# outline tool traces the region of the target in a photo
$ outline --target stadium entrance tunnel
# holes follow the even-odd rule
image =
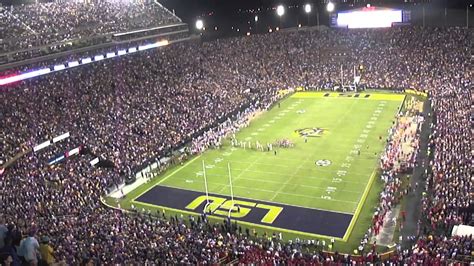
[[[203,213],[205,209],[210,216],[227,217],[230,212],[231,218],[249,226],[255,225],[277,231],[288,232],[317,237],[325,237],[342,239],[347,231],[353,217],[351,214],[294,206],[271,202],[267,202],[251,199],[234,197],[234,203],[229,196],[210,194],[207,198],[204,192],[200,192],[163,186],[155,186],[137,198],[132,201],[156,207],[161,207],[198,215]]]

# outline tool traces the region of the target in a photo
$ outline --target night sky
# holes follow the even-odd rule
[[[330,0],[158,0],[167,8],[175,11],[177,15],[190,25],[191,30],[194,30],[195,21],[199,18],[203,19],[206,29],[206,34],[212,33],[219,35],[243,35],[247,32],[268,32],[269,28],[282,27],[296,27],[300,24],[303,26],[309,25],[313,26],[316,25],[316,7],[319,11],[320,25],[329,25],[329,14],[325,10],[326,3]],[[425,6],[427,10],[438,10],[437,13],[444,13],[444,8],[465,10],[467,5],[474,4],[474,0],[331,0],[331,2],[336,3],[337,10],[344,10],[357,8],[365,6],[369,3],[373,6],[404,8],[408,7]],[[275,6],[282,4],[287,8],[284,17],[280,20],[275,14]],[[310,3],[313,7],[313,12],[308,16],[304,11],[304,4]],[[254,18],[257,14],[259,18],[256,24]]]

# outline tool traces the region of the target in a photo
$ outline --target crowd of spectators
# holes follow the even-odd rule
[[[139,1],[88,1],[55,1],[44,3],[39,2],[31,4],[0,7],[0,38],[3,42],[0,46],[0,53],[63,42],[81,38],[85,39],[107,34],[154,27],[167,24],[180,22],[179,18],[154,1],[149,0]]]
[[[380,193],[379,204],[372,218],[372,225],[368,230],[361,242],[358,250],[362,251],[364,246],[369,243],[370,239],[375,238],[380,234],[389,215],[397,205],[401,203],[402,198],[411,191],[411,184],[402,184],[411,182],[403,177],[415,168],[416,155],[419,153],[419,145],[421,129],[424,119],[418,103],[422,103],[414,98],[407,98],[404,103],[404,111],[400,110],[392,126],[389,131],[389,137],[386,141],[385,149],[380,160],[381,178],[384,184],[382,192]],[[380,141],[383,141],[380,136]],[[403,227],[403,222],[400,226]]]
[[[459,211],[470,204],[471,178],[469,110],[471,98],[472,78],[468,69],[472,31],[459,28],[446,29],[403,27],[379,30],[340,30],[285,32],[206,42],[186,42],[82,66],[1,88],[0,99],[0,116],[4,130],[0,131],[0,160],[6,161],[21,151],[66,132],[70,132],[71,137],[36,153],[30,152],[0,174],[0,225],[0,247],[3,258],[31,260],[21,249],[21,235],[28,235],[53,249],[54,261],[77,264],[92,260],[106,264],[119,263],[141,264],[157,261],[172,263],[216,263],[225,258],[234,258],[246,263],[266,263],[288,261],[298,263],[323,261],[351,262],[351,256],[308,253],[303,242],[284,242],[270,238],[257,239],[228,224],[210,225],[205,217],[185,224],[183,217],[159,218],[128,213],[103,207],[99,200],[111,185],[122,183],[125,176],[132,175],[150,160],[159,158],[217,126],[230,116],[249,107],[264,109],[277,99],[278,90],[300,86],[324,90],[340,84],[341,65],[344,70],[344,80],[351,81],[353,66],[363,66],[361,83],[368,87],[385,88],[410,88],[429,91],[436,119],[431,144],[434,150],[423,208],[434,228],[427,233],[442,235],[448,233],[445,223],[452,225],[466,221],[465,212]],[[472,238],[447,238],[435,236],[430,239],[422,237],[413,250],[401,252],[390,260],[426,262],[438,257],[442,262],[468,254],[472,247]],[[59,164],[49,165],[48,160],[54,155],[79,146],[86,152]],[[93,167],[89,164],[94,155],[114,163],[112,168]],[[348,53],[339,57],[329,57],[321,51],[330,49],[345,49]],[[372,261],[379,259],[373,249],[361,259]]]
[[[467,88],[461,84],[454,84],[447,82],[438,90],[433,91],[432,103],[435,117],[435,123],[430,141],[430,147],[433,151],[430,162],[430,170],[428,174],[427,187],[428,193],[423,203],[426,216],[433,230],[449,230],[454,225],[469,221],[471,214],[467,209],[472,206],[472,136],[471,125],[472,86]]]

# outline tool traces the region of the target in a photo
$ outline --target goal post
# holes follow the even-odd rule
[[[231,213],[233,209],[235,204],[234,203],[234,199],[233,188],[232,179],[230,163],[228,163],[228,172],[229,182],[231,198],[231,205],[229,209],[228,215],[229,219],[231,217]]]
[[[204,213],[207,213],[207,210],[210,204],[209,197],[208,187],[207,180],[206,172],[205,167],[205,163],[203,159],[202,164],[202,166],[204,182],[205,187],[206,199],[206,204],[203,210]]]

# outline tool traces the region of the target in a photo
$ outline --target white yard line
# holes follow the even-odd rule
[[[288,175],[283,173],[277,172],[267,171],[249,170],[245,170],[247,172],[256,173],[271,174],[269,175],[282,176],[287,177]],[[310,176],[298,176],[300,175],[296,176],[295,177],[303,179],[307,178],[315,180],[327,181],[332,182],[333,178],[329,178]],[[346,183],[362,185],[363,185],[365,188],[366,182],[345,181],[341,181],[341,183]],[[364,174],[359,174],[351,172],[350,176],[359,176],[364,177],[368,175]],[[238,179],[259,180],[269,180],[264,178],[263,179],[259,177],[258,179],[248,178],[240,178]],[[244,171],[244,169],[233,168],[233,170],[239,171],[240,170]],[[219,175],[207,174],[207,176],[221,176],[223,175]],[[335,173],[338,171],[326,171],[331,173]],[[218,168],[225,169],[227,168],[221,167],[217,167],[217,166],[213,168]]]
[[[259,179],[245,178],[241,177],[240,180],[249,180],[255,182],[262,182],[267,183],[278,184],[282,185],[285,184],[281,182],[264,179]],[[296,186],[309,188],[313,189],[322,190],[326,191],[327,187],[322,187],[314,186],[299,184],[292,184]],[[337,190],[341,192],[352,193],[359,195],[363,193],[363,191],[357,190]],[[210,182],[207,183],[210,184],[223,185],[228,187],[229,185],[224,183]],[[198,180],[197,182],[204,182],[199,180]],[[222,190],[218,192],[219,193],[223,192],[222,191]],[[236,187],[235,184],[234,187]]]
[[[262,156],[258,156],[257,159],[253,160],[253,162],[249,164],[248,165],[245,169],[241,170],[239,168],[240,172],[235,178],[232,178],[232,183],[236,182],[242,175],[244,173],[248,171],[249,171],[250,168],[257,163],[257,162],[261,157]],[[220,189],[218,193],[222,193],[223,190],[230,186],[229,183],[222,188]],[[232,161],[228,162],[232,165]],[[231,173],[232,171],[232,166],[230,169]],[[235,188],[235,185],[234,186]]]
[[[270,200],[272,201],[276,198],[278,194],[285,194],[281,192],[292,180],[295,176],[297,172],[301,169],[302,165],[308,160],[309,156],[298,166],[298,167],[293,173],[279,189],[278,189]]]
[[[294,169],[294,167],[283,164],[286,161],[277,161],[274,163],[256,163],[254,164],[261,165],[265,165],[270,166],[273,168],[277,167],[284,168],[289,168]],[[331,170],[325,170],[321,168],[318,168],[318,172],[319,171],[327,173],[334,173],[337,171]],[[260,171],[246,170],[250,172],[261,173],[271,173],[273,172],[265,171]],[[309,169],[313,170],[316,168],[312,167],[303,167],[300,169],[304,170],[308,170]],[[248,164],[248,162],[241,161],[237,162],[238,161],[231,161],[234,163],[244,163]],[[373,170],[373,167],[365,167],[369,170]],[[232,169],[237,170],[241,170],[243,169],[237,168],[233,168]],[[353,173],[356,175],[362,175],[362,173]],[[213,168],[223,168],[225,167],[220,167],[216,166]],[[303,160],[297,160],[300,162]],[[366,173],[363,175],[366,176]],[[374,159],[369,159],[372,160]]]

